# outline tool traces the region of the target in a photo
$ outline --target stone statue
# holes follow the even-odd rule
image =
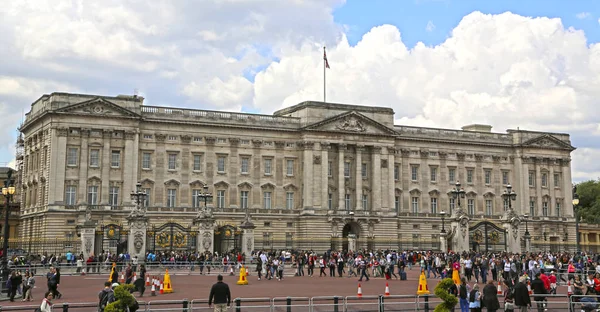
[[[145,217],[146,215],[146,209],[143,204],[140,203],[139,202],[131,212],[129,216],[130,217]]]
[[[85,214],[85,222],[90,222],[92,219],[92,210],[91,206],[87,206]]]
[[[203,207],[203,208],[198,211],[197,218],[206,219],[212,218],[213,216],[212,209],[206,206]]]

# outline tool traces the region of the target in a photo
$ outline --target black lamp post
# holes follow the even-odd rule
[[[512,201],[516,200],[517,194],[512,190],[512,186],[509,184],[508,184],[505,191],[504,192],[501,196],[502,196],[503,200],[508,202],[508,211],[511,212],[512,212]]]
[[[525,234],[524,232],[525,238],[527,238],[531,235],[530,234],[528,230],[528,221],[529,215],[524,213],[523,218],[525,222],[526,228]]]
[[[441,233],[446,233],[445,226],[445,217],[446,213],[445,211],[441,211],[440,213],[442,221],[442,228]]]
[[[10,202],[12,197],[15,193],[15,188],[13,184],[12,176],[13,170],[9,168],[7,172],[7,178],[4,183],[4,187],[2,189],[2,193],[5,197],[5,211],[3,231],[3,238],[2,261],[1,265],[2,269],[2,275],[3,285],[5,285],[5,281],[7,280],[9,275],[8,264],[9,257],[8,252],[9,228]]]
[[[461,187],[461,183],[458,181],[456,181],[455,188],[451,190],[452,195],[455,200],[457,200],[457,205],[459,212],[461,209],[461,203],[460,199],[465,197],[466,192]]]
[[[131,192],[131,199],[135,202],[137,210],[141,210],[141,207],[145,200],[148,195],[144,192],[143,192],[141,188],[142,185],[139,181],[136,185],[136,190]]]
[[[198,194],[197,199],[197,207],[201,206],[200,205],[201,200],[204,200],[205,208],[209,208],[207,207],[207,203],[212,202],[213,197],[213,193],[209,193],[209,188],[208,186],[204,186],[203,189],[203,193]]]
[[[572,202],[575,216],[575,224],[576,230],[575,228],[576,234],[576,251],[579,252],[580,250],[580,239],[579,226],[580,218],[578,206],[579,202],[579,197],[577,193],[577,187],[573,185],[573,198]]]

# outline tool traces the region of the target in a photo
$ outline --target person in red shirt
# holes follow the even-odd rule
[[[596,273],[594,279],[593,278],[594,284],[594,288],[596,292],[597,296],[598,295],[600,294],[600,273]]]
[[[551,283],[549,278],[546,274],[542,273],[541,275],[540,273],[540,278],[544,284],[544,286],[547,292],[549,293],[551,289]]]
[[[550,284],[550,293],[552,294],[556,294],[557,284],[557,279],[555,273],[555,271],[551,271],[551,275],[548,277]]]

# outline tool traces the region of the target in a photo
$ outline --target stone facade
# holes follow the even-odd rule
[[[437,249],[440,245],[441,220],[439,212],[452,210],[451,190],[459,179],[466,193],[461,205],[473,227],[485,220],[501,226],[505,209],[501,195],[509,182],[518,196],[512,205],[517,215],[529,214],[529,229],[534,238],[543,236],[563,249],[575,243],[574,224],[572,204],[570,154],[573,149],[568,134],[512,130],[502,133],[491,132],[491,126],[471,125],[460,130],[424,128],[394,125],[394,112],[391,108],[306,102],[266,115],[149,106],[143,105],[143,98],[134,96],[105,96],[53,93],[35,101],[21,128],[24,142],[21,225],[23,239],[62,236],[76,238],[86,220],[86,209],[91,209],[91,219],[96,225],[95,251],[122,245],[107,241],[105,227],[112,223],[126,233],[127,216],[134,207],[129,196],[138,181],[147,194],[148,249],[186,249],[193,245],[202,250],[209,246],[220,251],[233,247],[243,248],[241,225],[248,211],[255,227],[252,232],[254,249],[310,248],[320,250],[346,247],[349,233],[358,248]],[[196,198],[206,184],[214,196],[210,207],[214,237],[205,239],[207,226],[193,220],[204,203]],[[166,223],[172,224],[170,235],[158,235]],[[175,242],[173,229],[184,234]]]

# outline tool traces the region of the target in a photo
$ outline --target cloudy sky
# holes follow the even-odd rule
[[[573,154],[573,179],[577,181],[600,178],[600,108],[600,0],[485,1],[467,0],[177,0],[5,0],[0,7],[0,111],[4,117],[5,135],[0,138],[0,162],[8,163],[14,159],[14,142],[23,112],[27,112],[31,103],[43,94],[58,91],[111,95],[139,93],[151,105],[266,113],[306,100],[322,100],[323,68],[322,47],[326,45],[330,67],[327,74],[327,101],[393,107],[397,124],[451,128],[473,123],[490,123],[498,133],[513,128],[570,133],[577,150]]]

